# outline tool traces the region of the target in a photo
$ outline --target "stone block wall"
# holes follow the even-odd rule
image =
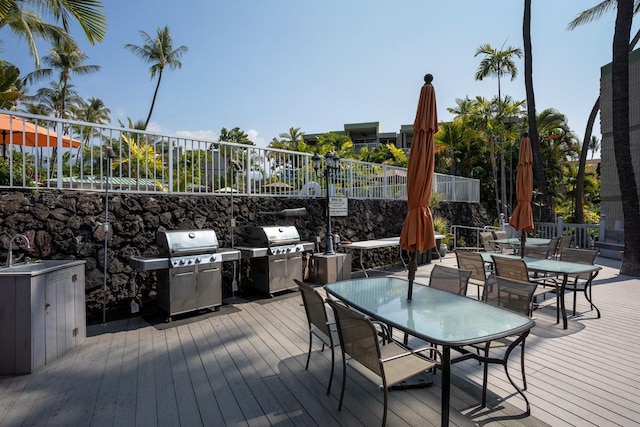
[[[158,254],[154,233],[161,228],[169,230],[213,228],[222,247],[240,246],[248,244],[244,240],[253,225],[295,225],[304,241],[315,241],[319,235],[324,249],[325,224],[325,202],[323,198],[297,199],[293,198],[233,197],[233,210],[230,197],[218,197],[191,195],[174,195],[109,193],[109,217],[110,229],[107,241],[108,274],[107,279],[107,320],[128,317],[134,279],[136,284],[138,297],[144,311],[155,309],[155,273],[136,271],[129,266],[128,259],[133,255]],[[105,238],[102,225],[104,221],[104,193],[65,190],[11,191],[3,190],[0,194],[0,264],[6,262],[9,240],[17,233],[25,234],[31,242],[31,249],[25,254],[32,258],[53,259],[81,259],[86,261],[87,320],[89,324],[102,322]],[[406,211],[406,202],[377,200],[349,200],[349,216],[332,218],[332,232],[340,235],[342,240],[359,241],[400,235]],[[480,226],[490,223],[483,208],[476,204],[443,202],[434,211],[434,216],[441,215],[446,217],[450,223]],[[367,265],[382,266],[397,262],[397,251],[371,251]],[[263,213],[305,207],[308,213],[301,218],[283,217]],[[225,263],[223,275],[223,290],[229,295],[232,279],[231,267]],[[237,222],[232,234],[231,223],[232,214]]]

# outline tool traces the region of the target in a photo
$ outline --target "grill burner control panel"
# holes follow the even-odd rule
[[[172,267],[176,267],[198,265],[202,264],[217,263],[222,262],[222,254],[202,254],[200,255],[186,256],[182,256],[178,258],[172,258],[170,261]]]
[[[269,250],[269,254],[272,255],[278,255],[283,254],[300,252],[304,251],[304,249],[303,245],[297,244],[299,245],[289,245],[270,247]]]

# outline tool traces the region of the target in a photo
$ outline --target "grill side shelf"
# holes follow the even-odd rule
[[[146,271],[162,269],[166,269],[170,268],[170,263],[168,257],[148,256],[140,255],[142,256],[131,256],[129,259],[129,265],[133,268],[142,271]]]

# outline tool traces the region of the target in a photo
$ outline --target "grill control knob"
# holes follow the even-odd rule
[[[288,253],[291,252],[291,248],[286,248],[286,252]]]
[[[179,265],[183,265],[185,264],[185,260],[184,259],[180,259],[182,260],[179,260]]]
[[[201,258],[200,257],[196,257],[195,261],[193,262],[198,263],[202,262],[201,261]]]

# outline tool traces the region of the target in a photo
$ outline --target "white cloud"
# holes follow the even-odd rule
[[[159,124],[154,122],[150,122],[146,128],[146,132],[153,133],[162,134],[166,133],[163,127]]]
[[[250,129],[244,132],[248,135],[248,139],[255,143],[258,146],[262,147],[266,147],[268,144],[263,138],[259,137],[258,132],[258,131],[254,129]]]
[[[211,130],[196,130],[194,131],[182,130],[175,132],[175,136],[182,138],[199,140],[216,141],[218,140],[219,136],[218,132]]]

